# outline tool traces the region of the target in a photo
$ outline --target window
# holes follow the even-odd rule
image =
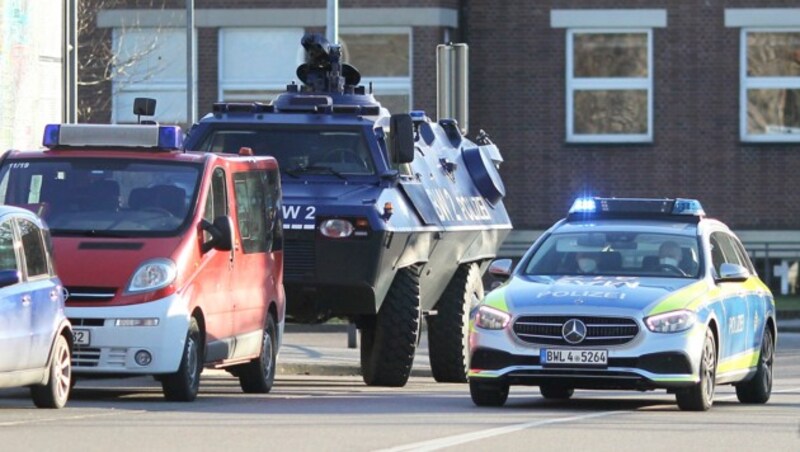
[[[800,142],[800,29],[766,29],[742,29],[741,36],[742,46],[741,59],[741,137],[743,141],[764,142]]]
[[[135,97],[154,97],[158,100],[155,119],[161,122],[175,122],[184,123],[188,121],[186,106],[186,30],[177,28],[114,28],[114,48],[118,51],[114,70],[116,74],[113,80],[113,105],[112,122],[133,123],[137,118],[133,114],[133,102]]]
[[[412,102],[411,89],[411,34],[409,29],[400,28],[396,29],[361,28],[359,29],[343,29],[339,37],[343,55],[343,61],[356,67],[362,75],[361,84],[368,87],[372,82],[374,94],[378,101],[392,113],[400,113],[409,111]]]
[[[715,232],[711,234],[710,241],[712,248],[712,260],[717,276],[720,274],[720,268],[722,263],[727,263],[739,265],[752,271],[749,260],[746,256],[742,256],[741,251],[737,245],[736,241],[729,235],[721,232]]]
[[[0,270],[19,270],[14,245],[14,241],[13,228],[11,219],[0,224]]]
[[[295,74],[296,68],[305,61],[305,54],[300,42],[305,30],[301,28],[222,28],[219,35],[219,100],[224,101],[256,101],[269,102],[285,90],[286,85],[293,81],[300,83]],[[356,67],[361,73],[361,85],[368,86],[372,81],[375,97],[392,112],[407,112],[411,104],[411,33],[409,28],[365,28],[341,29],[339,40],[342,47],[343,61]]]
[[[24,253],[26,264],[27,275],[29,279],[45,275],[49,275],[49,271],[47,263],[47,257],[40,229],[33,223],[27,220],[21,219],[18,222]]]
[[[220,168],[216,168],[213,173],[212,182],[207,198],[203,216],[206,221],[212,224],[217,217],[227,215],[228,211],[227,206],[225,178],[224,170]],[[204,230],[204,243],[212,239],[211,234]]]
[[[295,73],[296,67],[304,62],[304,52],[300,42],[305,30],[301,28],[222,28],[219,33],[219,92],[218,96],[221,101],[257,101],[268,102],[285,90],[286,85],[293,80],[297,81]]]
[[[568,142],[652,142],[653,81],[652,34],[651,29],[570,29],[567,34],[567,138]]]
[[[244,253],[255,253],[268,251],[272,240],[272,230],[269,226],[270,222],[269,214],[273,211],[272,207],[273,201],[269,198],[272,193],[268,190],[267,171],[262,170],[237,173],[233,175],[234,183],[234,191],[237,207],[237,220]]]

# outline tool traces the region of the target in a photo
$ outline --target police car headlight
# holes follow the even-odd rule
[[[174,282],[177,274],[176,265],[172,260],[160,258],[144,261],[134,273],[126,289],[127,294],[156,290],[165,287]]]
[[[485,305],[479,308],[475,318],[475,325],[483,329],[496,330],[504,329],[509,324],[511,317],[511,315],[507,313]]]
[[[684,331],[692,327],[696,320],[696,316],[694,312],[685,310],[678,310],[648,317],[644,319],[647,328],[651,331],[659,333],[670,333]]]
[[[320,234],[330,238],[345,238],[351,236],[355,229],[353,225],[350,221],[341,219],[329,219],[322,222],[319,227]]]

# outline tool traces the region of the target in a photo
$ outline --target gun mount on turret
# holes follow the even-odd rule
[[[484,134],[474,141],[467,138],[454,119],[431,120],[423,111],[391,114],[362,86],[359,71],[343,60],[341,48],[318,35],[305,35],[301,41],[308,59],[295,71],[302,85],[292,83],[271,103],[220,103],[196,125],[186,142],[186,149],[234,153],[247,146],[257,155],[272,155],[280,162],[283,197],[280,215],[283,237],[272,237],[271,247],[283,247],[287,319],[310,324],[341,316],[354,321],[361,332],[361,359],[363,379],[370,385],[403,386],[409,377],[423,318],[427,321],[431,365],[436,381],[465,381],[469,365],[469,313],[483,295],[481,276],[512,226],[503,203],[505,190],[497,168],[503,160],[497,147]],[[259,221],[251,220],[253,232],[258,230]]]

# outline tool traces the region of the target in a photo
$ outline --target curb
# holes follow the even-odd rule
[[[289,363],[279,363],[276,370],[278,376],[306,375],[329,376],[361,376],[361,371],[359,366],[336,364],[320,364],[291,362]],[[413,367],[409,376],[418,377],[427,377],[432,378],[432,371],[426,368],[418,369]]]

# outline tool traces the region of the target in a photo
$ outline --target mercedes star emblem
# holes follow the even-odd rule
[[[570,319],[562,326],[562,335],[568,344],[576,344],[581,343],[585,339],[587,332],[587,327],[581,320],[575,319]]]

